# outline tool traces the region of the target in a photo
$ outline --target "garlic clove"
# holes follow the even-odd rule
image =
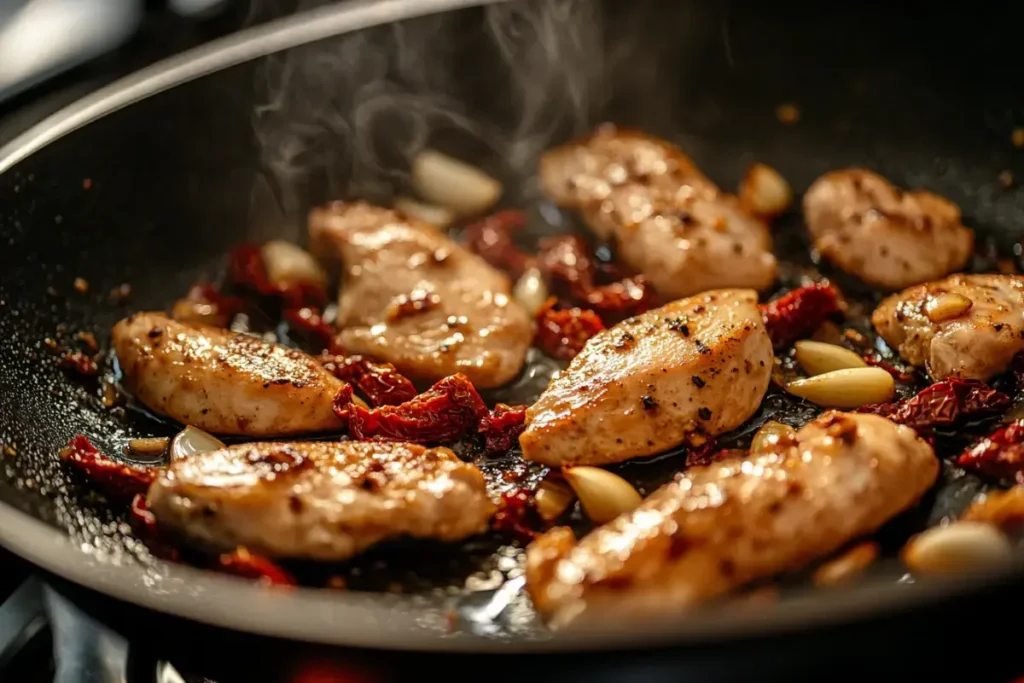
[[[755,455],[774,451],[791,443],[795,438],[796,432],[794,428],[777,421],[767,421],[759,430],[752,439],[751,448],[751,454]]]
[[[460,217],[478,215],[490,208],[497,202],[503,191],[502,185],[479,169],[435,150],[427,149],[416,156],[412,163],[411,178],[417,194],[429,202],[447,208]]]
[[[423,221],[443,230],[449,227],[455,220],[455,216],[451,210],[441,206],[424,203],[409,197],[398,197],[394,203],[394,208],[410,217]]]
[[[895,382],[891,375],[881,368],[864,367],[833,371],[789,383],[785,388],[789,393],[824,407],[843,409],[854,409],[865,405],[890,401],[895,393]]]
[[[305,285],[322,289],[326,287],[327,277],[324,271],[311,254],[295,244],[282,240],[270,240],[259,248],[268,279],[275,286],[282,287],[293,285]]]
[[[133,439],[128,442],[128,451],[133,456],[151,459],[158,458],[167,450],[170,439],[166,437],[154,437],[152,438],[141,438]]]
[[[750,167],[740,185],[739,192],[739,198],[742,206],[753,214],[767,218],[775,217],[783,213],[790,205],[793,199],[793,192],[789,184],[778,171],[771,167],[760,163],[755,163]]]
[[[834,585],[845,582],[859,575],[879,557],[879,547],[877,543],[871,542],[865,542],[859,544],[833,559],[821,565],[812,575],[812,580],[815,585],[822,586]]]
[[[547,285],[540,270],[536,268],[528,268],[517,281],[513,290],[513,297],[534,317],[549,299],[549,293]]]
[[[542,481],[535,494],[534,502],[539,515],[545,522],[552,522],[563,515],[575,499],[575,495],[571,487],[566,484],[551,477],[548,477]]]
[[[170,458],[172,462],[198,454],[226,448],[225,444],[211,434],[192,426],[187,426],[174,437],[170,445]]]
[[[1012,556],[1012,547],[1006,536],[994,526],[979,522],[958,521],[949,525],[931,528],[911,538],[901,553],[904,562],[914,573],[944,575],[952,575],[985,570],[1007,562]]]
[[[563,475],[578,497],[585,513],[596,524],[604,524],[627,512],[631,511],[641,504],[643,498],[630,483],[613,473],[600,468],[584,466],[563,469]]]
[[[924,310],[926,316],[932,323],[941,323],[958,317],[969,311],[973,305],[972,300],[958,293],[952,292],[944,292],[929,298],[925,305]]]
[[[831,371],[862,367],[867,367],[867,363],[856,353],[841,346],[809,340],[802,340],[795,343],[795,357],[797,361],[807,374],[813,376],[823,374]]]

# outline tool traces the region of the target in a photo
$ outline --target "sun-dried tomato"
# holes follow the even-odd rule
[[[146,546],[153,555],[171,561],[176,561],[180,559],[180,554],[177,548],[160,532],[155,515],[150,511],[146,502],[145,495],[140,493],[135,495],[130,504],[128,516],[129,523],[135,531],[136,535],[145,542]]]
[[[313,309],[322,308],[327,300],[327,292],[321,287],[305,283],[290,283],[280,286],[270,280],[259,245],[246,243],[235,247],[229,255],[229,278],[235,286],[249,290],[260,295],[279,299],[283,308],[287,310],[296,310],[309,307]]]
[[[71,351],[64,354],[58,362],[59,367],[64,371],[76,374],[82,377],[93,377],[97,376],[99,372],[99,368],[95,358],[78,351]]]
[[[102,492],[112,498],[127,501],[137,494],[145,493],[157,474],[157,468],[137,465],[116,461],[101,453],[85,435],[76,435],[60,453],[61,458],[79,472],[93,485]]]
[[[562,235],[542,242],[537,264],[545,276],[552,293],[557,297],[572,304],[585,305],[599,316],[605,324],[612,324],[655,307],[657,298],[653,290],[642,276],[624,276],[616,281],[601,285],[597,284],[599,275],[597,262],[591,255],[592,249],[581,237],[574,235]]]
[[[489,452],[503,452],[514,448],[518,443],[519,436],[525,429],[525,421],[527,406],[510,406],[503,403],[497,403],[495,408],[480,419],[478,431],[484,438],[484,448]]]
[[[374,362],[359,356],[346,356],[323,353],[319,359],[321,364],[339,379],[357,386],[366,396],[373,406],[397,405],[415,398],[418,392],[412,382],[404,376],[391,364]]]
[[[440,380],[428,390],[397,406],[388,405],[367,409],[352,403],[346,411],[349,424],[349,435],[359,441],[372,439],[430,444],[437,443],[450,443],[475,432],[481,418],[488,413],[486,406],[468,378],[459,373]]]
[[[304,307],[295,309],[285,309],[282,316],[292,329],[309,338],[314,343],[322,349],[331,348],[334,336],[334,328],[323,320],[322,314],[319,309],[311,307]]]
[[[227,573],[245,578],[254,579],[269,585],[286,586],[293,586],[297,584],[296,579],[287,571],[279,565],[266,557],[254,554],[243,547],[239,547],[233,553],[220,555],[218,559],[218,567]]]
[[[588,340],[606,328],[600,318],[594,311],[575,308],[555,310],[556,300],[552,297],[537,314],[537,332],[534,342],[537,347],[552,357],[564,360],[570,360],[578,354]]]
[[[912,397],[901,401],[863,406],[858,412],[874,413],[887,418],[894,422],[911,427],[920,432],[926,433],[935,428],[952,425],[964,419],[979,417],[1001,413],[1008,409],[1012,402],[1009,396],[977,380],[951,379],[933,384]]]
[[[542,519],[537,511],[533,496],[524,489],[518,489],[502,494],[498,510],[492,518],[492,527],[496,532],[505,533],[524,541],[531,541],[537,534],[537,530],[543,526]]]
[[[958,457],[957,463],[964,468],[975,471],[989,477],[1005,480],[1014,480],[1019,484],[1024,482],[1024,419],[1019,419],[999,429],[968,448]]]
[[[715,456],[719,451],[715,438],[709,438],[703,445],[696,447],[692,447],[687,451],[685,463],[686,467],[700,466],[707,465],[715,461]]]
[[[463,239],[466,246],[493,266],[508,273],[515,278],[519,277],[529,266],[531,258],[516,245],[514,239],[515,234],[522,230],[527,220],[522,211],[508,210],[496,213],[470,225],[465,230]]]
[[[915,381],[915,373],[902,371],[881,358],[871,354],[862,357],[868,365],[881,368],[887,372],[897,381],[905,383],[909,383]]]
[[[613,324],[657,307],[657,295],[642,276],[633,276],[605,285],[593,288],[585,297],[585,301],[589,307],[595,311],[606,324]]]
[[[775,300],[760,306],[763,319],[773,344],[777,348],[785,347],[811,334],[831,315],[839,311],[838,291],[828,283],[818,283],[796,289]]]
[[[578,300],[585,299],[588,293],[594,288],[595,264],[590,254],[592,250],[579,235],[562,235],[541,241],[538,257],[538,267],[545,276],[552,294],[565,300]]]

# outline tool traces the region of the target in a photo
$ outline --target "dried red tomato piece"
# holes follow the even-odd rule
[[[85,435],[76,435],[60,453],[60,457],[86,478],[89,482],[106,495],[115,499],[127,501],[137,494],[145,493],[157,475],[157,467],[147,467],[116,461],[101,453]]]
[[[287,571],[279,565],[268,558],[251,553],[245,547],[240,547],[230,554],[222,554],[218,559],[218,567],[227,573],[246,578],[253,579],[269,585],[286,586],[293,586],[297,584],[296,579]]]
[[[576,356],[590,338],[606,328],[595,311],[576,308],[555,310],[556,300],[552,297],[539,311],[537,317],[537,332],[534,342],[537,347],[552,357],[564,360],[570,360]]]
[[[307,284],[293,283],[286,286],[276,286],[269,278],[259,245],[246,243],[235,247],[229,255],[229,277],[233,284],[261,295],[278,298],[285,309],[298,310],[306,307],[313,309],[322,308],[327,300],[326,291],[320,287]]]
[[[282,316],[292,329],[308,337],[321,348],[329,348],[332,344],[334,336],[334,330],[332,326],[325,322],[319,309],[312,307],[303,307],[295,309],[285,309]]]
[[[531,541],[537,534],[537,530],[543,526],[542,520],[536,509],[534,498],[527,490],[521,488],[502,494],[498,510],[492,518],[492,529],[498,532],[507,534],[524,541]]]
[[[692,447],[687,451],[685,463],[686,467],[701,466],[708,465],[716,460],[715,456],[720,452],[715,438],[709,438],[703,445],[696,447]]]
[[[351,384],[345,384],[338,392],[332,401],[332,409],[336,416],[347,424],[350,416],[350,409],[354,406],[353,399],[354,390]]]
[[[412,382],[403,375],[391,364],[374,362],[359,356],[346,356],[323,353],[319,359],[322,365],[339,379],[355,385],[365,394],[373,406],[398,405],[416,397],[417,391]]]
[[[71,351],[64,354],[58,361],[58,366],[63,370],[87,378],[96,377],[99,373],[99,368],[95,358],[78,351]]]
[[[178,549],[161,534],[157,526],[157,520],[147,505],[145,495],[140,493],[135,495],[130,504],[128,516],[129,522],[137,535],[142,539],[153,554],[167,560],[176,561],[181,558]]]
[[[520,211],[509,210],[496,213],[470,225],[465,230],[463,240],[466,246],[493,266],[508,273],[516,279],[528,268],[531,258],[514,243],[514,235],[524,228],[526,221],[525,215]]]
[[[440,380],[428,390],[408,401],[396,406],[387,405],[369,409],[353,404],[348,407],[349,433],[354,439],[363,440],[372,439],[430,444],[435,443],[450,443],[472,433],[483,416],[487,414],[486,406],[468,378],[460,373]]]
[[[559,298],[575,304],[584,304],[597,313],[604,323],[612,324],[655,307],[657,298],[654,291],[642,276],[623,277],[617,281],[598,286],[596,282],[599,274],[597,264],[590,254],[591,248],[581,237],[574,235],[563,235],[543,241],[537,263],[545,276],[552,293]]]
[[[925,433],[937,427],[949,426],[963,419],[1002,413],[1013,403],[1009,396],[977,380],[950,379],[930,385],[911,398],[896,402],[863,406],[857,411],[877,414]]]
[[[1024,419],[1019,419],[999,429],[968,448],[958,457],[957,462],[962,467],[996,479],[1014,480],[1019,484],[1024,483]]]
[[[613,324],[656,307],[658,300],[654,291],[642,276],[632,276],[607,285],[596,287],[586,294],[585,301],[600,317],[606,324]]]
[[[914,381],[916,376],[911,372],[903,372],[886,361],[876,356],[870,354],[862,357],[868,365],[881,368],[890,374],[897,381],[905,383],[909,383]]]
[[[588,293],[594,288],[595,264],[590,255],[591,249],[582,238],[576,235],[562,235],[546,239],[541,242],[538,257],[538,266],[546,278],[552,293],[559,298],[570,300],[578,300],[585,299]]]
[[[503,403],[497,403],[494,409],[480,419],[478,432],[484,436],[484,448],[490,452],[503,452],[514,448],[518,443],[519,436],[525,429],[525,421],[527,406],[510,406]]]
[[[778,299],[760,306],[765,325],[775,348],[781,348],[809,335],[823,323],[827,317],[839,311],[838,291],[827,282],[799,288],[789,292]]]

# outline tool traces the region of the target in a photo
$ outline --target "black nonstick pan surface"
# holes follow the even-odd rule
[[[794,592],[772,606],[714,609],[638,629],[599,623],[573,634],[550,634],[539,625],[516,582],[519,553],[509,541],[483,540],[468,549],[393,548],[356,564],[356,591],[268,590],[245,581],[158,560],[136,539],[120,515],[67,475],[56,455],[72,435],[83,432],[114,453],[132,436],[173,434],[175,427],[130,409],[120,413],[103,408],[96,388],[61,373],[45,339],[69,340],[83,330],[104,341],[112,324],[133,310],[165,309],[195,282],[217,276],[232,245],[277,235],[301,240],[303,216],[316,203],[357,193],[384,200],[403,183],[402,162],[427,137],[462,153],[506,180],[508,204],[527,207],[537,234],[573,229],[572,216],[557,215],[539,199],[528,177],[536,152],[606,119],[637,126],[679,142],[722,187],[732,188],[755,159],[778,168],[798,192],[827,169],[864,165],[907,187],[926,187],[957,202],[979,235],[978,267],[990,266],[990,250],[1015,258],[1024,229],[1024,197],[1008,178],[1024,171],[1011,131],[1024,123],[1024,97],[1013,54],[1017,12],[1008,5],[982,3],[969,14],[929,4],[832,6],[796,2],[772,3],[505,3],[485,8],[438,0],[427,3],[378,2],[327,8],[234,36],[151,68],[71,107],[0,150],[0,471],[0,543],[63,579],[129,603],[232,629],[340,645],[427,650],[517,650],[608,647],[660,643],[697,644],[812,630],[825,624],[858,623],[946,604],[959,596],[993,601],[1017,588],[1018,570],[946,583],[908,582],[896,562],[882,562],[870,579],[848,589]],[[882,531],[894,549],[910,533],[962,509],[984,484],[950,467],[941,486],[922,506]],[[776,224],[779,256],[801,267],[811,267],[798,212]],[[539,359],[514,386],[490,397],[512,402],[529,402],[555,366]],[[485,29],[495,22],[530,47],[507,60]],[[625,470],[650,488],[672,472],[672,459]],[[800,422],[807,407],[771,400],[759,421],[778,413]],[[800,120],[786,123],[776,113],[781,104],[795,105]],[[367,111],[384,112],[374,127],[351,126]],[[836,281],[869,303],[874,294],[838,277]],[[110,294],[125,282],[132,286],[127,302]]]

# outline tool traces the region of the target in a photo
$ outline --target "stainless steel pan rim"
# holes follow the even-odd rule
[[[592,625],[537,640],[516,640],[467,635],[451,636],[422,624],[404,597],[377,594],[306,589],[278,590],[184,566],[168,565],[159,580],[136,567],[119,566],[86,553],[61,531],[0,502],[0,544],[47,571],[85,587],[146,608],[229,629],[333,645],[426,651],[514,652],[621,648],[670,644],[691,645],[805,630],[840,622],[868,618],[884,610],[890,617],[896,610],[910,610],[947,597],[960,596],[993,584],[1018,579],[1024,572],[1024,560],[995,573],[942,582],[872,584],[852,590],[817,592],[785,601],[772,608],[714,610],[687,618],[647,624],[642,629],[619,622]],[[305,43],[398,20],[508,0],[357,0],[341,6],[331,6],[248,29],[159,63],[95,92],[38,124],[0,150],[0,173],[7,171],[32,154],[69,133],[126,106],[205,75]],[[405,609],[393,609],[404,599]]]

